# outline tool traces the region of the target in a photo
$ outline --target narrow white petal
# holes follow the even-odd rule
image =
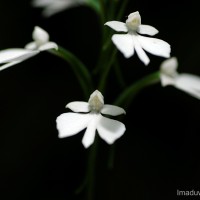
[[[139,58],[145,65],[148,65],[150,61],[149,57],[147,55],[142,48],[138,40],[137,41],[137,36],[134,35],[132,36],[133,38],[135,50],[136,51]]]
[[[81,3],[85,3],[85,1],[81,0],[77,1],[73,0],[56,0],[56,1],[54,0],[54,2],[48,5],[47,4],[42,14],[44,15],[42,16],[49,17],[57,13],[64,11],[66,9],[81,5]]]
[[[48,17],[49,17],[68,8],[81,5],[82,4],[87,3],[87,0],[34,0],[32,3],[33,6],[35,7],[39,7],[44,8],[43,13],[42,11],[43,16]]]
[[[48,42],[49,40],[49,34],[43,29],[38,26],[35,26],[32,36],[34,41],[35,41],[39,44],[44,44]]]
[[[119,115],[124,114],[126,113],[124,109],[120,107],[112,105],[105,104],[102,109],[101,112],[103,114],[105,114],[115,116]]]
[[[59,9],[57,8],[51,7],[53,6],[49,6],[45,8],[44,8],[42,12],[42,16],[47,18],[52,16],[60,12],[61,12],[67,8],[64,7]]]
[[[98,123],[100,118],[102,117],[101,115],[93,114],[92,115],[92,119],[89,123],[87,127],[86,131],[82,140],[82,144],[83,144],[85,148],[87,148],[92,144],[93,144],[95,137],[96,130],[97,126]]]
[[[134,53],[134,45],[132,36],[129,34],[115,34],[112,36],[112,40],[113,42],[121,53],[127,58],[131,57]]]
[[[54,4],[50,5],[45,8],[44,9],[42,13],[43,16],[46,17],[51,17],[51,16],[63,11],[66,9],[67,9],[68,6],[64,5],[58,6]]]
[[[35,41],[33,42],[29,42],[31,43],[26,44],[25,49],[32,50],[33,50],[37,49],[37,45]]]
[[[48,42],[45,44],[41,45],[38,49],[38,50],[43,51],[47,50],[54,49],[58,50],[58,45],[56,43],[52,42]]]
[[[33,6],[38,7],[44,7],[49,5],[50,4],[54,3],[56,1],[54,0],[33,0],[32,3]]]
[[[72,110],[74,112],[89,112],[90,111],[89,104],[87,102],[75,101],[76,102],[71,102],[66,105],[66,108],[68,108]]]
[[[72,113],[68,112],[70,113],[65,113],[58,116],[56,120],[57,124],[57,128],[59,132],[59,138],[67,137],[72,136],[78,133],[87,127],[88,124],[91,119],[91,115],[90,114],[86,114]]]
[[[102,116],[102,117],[99,121],[97,125],[97,130],[99,134],[99,136],[109,144],[113,144],[115,141],[116,140],[121,137],[124,133],[126,129],[124,124],[118,121],[112,119],[106,118]]]
[[[38,52],[39,54],[39,51],[35,51],[24,49],[19,48],[16,48],[12,49],[8,49],[0,51],[0,64],[3,63],[11,62],[15,61],[19,61],[24,60],[37,54]]]
[[[113,29],[113,30],[121,32],[128,32],[128,30],[126,24],[122,22],[116,21],[111,21],[107,22],[103,25],[106,25]]]
[[[0,67],[0,71],[1,71],[8,68],[21,62],[22,61],[14,61],[9,63],[8,63],[1,66]]]
[[[200,99],[200,77],[194,75],[188,74],[179,74],[181,75],[177,76],[176,81],[174,86],[179,89],[186,92],[187,93],[196,98]]]
[[[146,37],[138,35],[137,38],[143,49],[150,53],[154,55],[165,57],[167,58],[171,56],[170,55],[171,50],[170,45],[166,42],[162,40],[159,39]]]
[[[152,36],[158,33],[159,31],[155,28],[154,27],[149,25],[145,25],[141,24],[138,29],[137,32],[141,34],[144,34]]]

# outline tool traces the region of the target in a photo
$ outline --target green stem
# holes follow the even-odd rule
[[[88,160],[87,177],[87,188],[88,186],[87,195],[87,200],[92,200],[94,199],[95,189],[95,180],[94,182],[95,178],[96,158],[98,146],[98,137],[99,136],[95,137],[95,140],[91,147],[89,154]]]
[[[114,165],[114,161],[116,148],[116,144],[114,143],[110,148],[108,156],[108,169],[111,170],[113,169]]]
[[[101,15],[101,10],[100,5],[98,0],[88,0],[88,5],[99,15]]]
[[[96,66],[93,72],[95,74],[97,74],[102,68],[102,67],[105,63],[109,57],[107,56],[110,55],[111,49],[112,48],[113,48],[111,39],[111,35],[112,35],[110,31],[106,29],[103,29],[102,47],[100,51],[100,55]],[[122,5],[121,3],[120,9],[115,19],[116,20],[120,20],[123,14],[128,2],[128,0],[123,0]],[[100,3],[103,10],[105,6],[103,0],[100,0]],[[115,7],[114,5],[113,7]],[[105,12],[104,10],[103,12]]]
[[[122,72],[118,62],[118,60],[115,60],[114,66],[114,70],[115,70],[116,77],[120,86],[120,88],[124,88],[126,85]]]
[[[117,99],[114,103],[114,105],[116,105],[120,106],[120,105],[125,104],[125,101],[126,103],[128,98],[128,104],[127,102],[126,106],[124,105],[124,107],[126,107],[127,108],[132,99],[138,92],[146,87],[156,83],[160,81],[160,73],[161,72],[157,71],[153,73],[149,75],[148,75],[141,79],[131,85],[125,90],[122,93]],[[108,160],[108,168],[109,170],[113,169],[114,163],[114,158],[115,154],[116,144],[113,144],[110,149]]]
[[[120,20],[121,19],[123,14],[124,14],[124,11],[128,3],[128,0],[123,0],[122,5],[121,4],[119,12],[116,19],[116,20]]]
[[[160,80],[160,71],[157,71],[144,77],[131,85],[121,93],[114,103],[114,104],[119,106],[125,104],[125,102],[131,103],[130,102],[132,99],[138,92],[146,87],[159,82]],[[128,107],[128,104],[127,104],[123,106],[126,107]]]
[[[99,0],[100,7],[101,13],[102,24],[103,23],[105,23],[106,17],[106,6],[104,0]]]
[[[86,194],[87,200],[92,200],[94,199],[95,189],[95,174],[96,162],[96,158],[98,146],[98,142],[99,138],[98,138],[97,134],[96,134],[94,142],[90,148],[89,151],[87,165],[87,172],[85,178],[80,186],[75,190],[75,194],[78,195],[85,189],[86,190]]]
[[[103,91],[105,87],[107,80],[108,75],[110,70],[115,58],[117,52],[116,48],[113,52],[111,57],[110,60],[107,65],[105,65],[102,77],[101,76],[100,82],[98,88],[100,91]]]
[[[93,86],[91,76],[85,65],[73,54],[69,51],[59,46],[58,50],[50,50],[49,52],[63,59],[69,63],[77,78],[78,79],[81,86],[82,87],[85,98],[87,99],[90,94],[93,90]]]

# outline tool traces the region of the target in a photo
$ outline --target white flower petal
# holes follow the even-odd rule
[[[99,136],[109,144],[113,144],[115,141],[116,140],[121,137],[124,133],[126,129],[123,123],[122,123],[118,121],[107,118],[106,118],[102,116],[102,117],[99,121],[97,125],[97,130],[99,134]]]
[[[121,53],[127,58],[131,57],[134,53],[134,45],[132,36],[129,34],[115,34],[112,36],[112,40],[113,42]]]
[[[33,0],[32,3],[33,6],[38,7],[44,7],[55,2],[55,0]]]
[[[61,9],[56,8],[56,10],[54,7],[50,6],[48,7],[47,7],[42,11],[42,15],[47,18],[52,16],[53,15],[57,14],[57,13],[61,12],[66,9],[65,7],[59,8]]]
[[[35,41],[34,41],[32,42],[31,42],[25,45],[25,49],[32,50],[36,50],[37,49],[37,45]]]
[[[75,101],[76,102],[71,102],[66,105],[66,108],[68,108],[72,110],[74,112],[89,112],[90,110],[89,104],[87,102]]]
[[[176,80],[176,76],[169,76],[163,73],[160,73],[161,86],[162,85],[164,87],[168,85],[174,85]]]
[[[122,22],[116,21],[111,21],[107,22],[103,25],[106,25],[113,29],[113,30],[121,32],[128,32],[128,30],[126,24]]]
[[[176,57],[172,57],[162,62],[160,68],[162,73],[168,75],[172,75],[176,74],[178,66],[178,62]]]
[[[112,105],[106,104],[105,104],[101,110],[101,113],[104,114],[115,116],[119,115],[124,114],[126,113],[124,109],[120,107]]]
[[[48,42],[45,44],[41,45],[38,49],[38,50],[43,51],[47,50],[54,49],[58,50],[58,45],[56,43],[52,42]]]
[[[22,61],[14,61],[9,63],[8,63],[1,66],[0,67],[0,71],[1,71],[8,68],[21,62]]]
[[[166,42],[162,40],[159,39],[146,37],[138,35],[137,38],[143,49],[150,53],[154,55],[165,57],[167,58],[171,56],[170,55],[171,50],[170,45]]]
[[[87,148],[92,144],[93,144],[95,137],[96,132],[97,124],[99,121],[99,120],[102,116],[98,114],[90,114],[92,115],[92,119],[89,123],[87,127],[86,131],[82,140],[82,144],[83,144],[85,148]]]
[[[32,36],[34,41],[38,44],[42,44],[40,45],[47,43],[49,40],[49,35],[45,30],[38,26],[35,26]]]
[[[44,17],[49,17],[68,8],[81,5],[83,3],[87,3],[87,1],[85,0],[36,0],[33,2],[33,6],[38,7],[44,7],[43,13],[42,13]]]
[[[68,5],[58,5],[54,3],[55,4],[50,5],[43,9],[45,10],[42,11],[42,15],[45,17],[51,17],[51,16],[63,11],[68,8]],[[72,6],[73,8],[73,3]],[[69,6],[70,8],[70,5]]]
[[[22,61],[37,54],[38,52],[39,54],[39,51],[35,51],[24,49],[19,48],[15,48],[13,49],[8,49],[0,51],[0,64],[3,63],[11,62],[16,61]]]
[[[149,25],[145,25],[141,24],[138,29],[137,32],[141,34],[144,34],[152,36],[158,33],[159,31],[155,28],[154,27]]]
[[[138,40],[137,41],[137,36],[135,35],[132,36],[133,38],[135,48],[135,52],[136,51],[139,58],[145,65],[148,65],[150,61],[149,57],[147,55],[142,48]]]
[[[58,116],[56,120],[57,124],[57,128],[59,132],[59,138],[67,137],[72,136],[78,133],[87,127],[88,124],[91,119],[91,115],[90,114],[86,114],[72,113],[68,112],[70,113],[65,113]]]
[[[200,99],[200,77],[194,75],[188,74],[182,74],[177,76],[176,81],[174,86],[179,89],[186,92],[187,93],[196,98]]]

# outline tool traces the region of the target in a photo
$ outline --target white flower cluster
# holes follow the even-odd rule
[[[146,51],[154,55],[164,57],[169,59],[162,63],[160,69],[160,80],[162,86],[172,85],[176,88],[186,92],[196,98],[200,99],[200,78],[196,76],[188,74],[180,74],[176,71],[178,64],[177,60],[175,57],[169,58],[170,56],[171,49],[169,44],[162,40],[155,38],[144,36],[143,35],[153,36],[158,33],[158,30],[152,26],[141,24],[141,17],[138,11],[128,14],[128,18],[125,23],[117,21],[109,21],[104,24],[115,30],[115,31],[123,33],[113,35],[112,40],[117,49],[123,54],[125,58],[130,58],[136,52],[139,58],[146,66],[151,61],[145,52]],[[72,136],[85,129],[86,129],[82,141],[85,148],[91,146],[95,139],[96,131],[100,137],[109,144],[112,144],[123,135],[126,129],[124,124],[118,121],[108,118],[102,115],[108,115],[115,116],[125,114],[125,110],[120,107],[112,105],[104,104],[104,96],[96,89],[91,95],[88,102],[77,101],[69,103],[65,106],[74,112],[62,113],[56,120],[60,138]],[[26,60],[27,59],[34,56],[43,51],[55,49],[55,50],[59,50],[57,44],[49,40],[49,34],[40,27],[36,26],[32,35],[33,41],[29,43],[23,48],[15,48],[3,50],[0,51],[0,64],[4,64],[0,67],[0,71]],[[33,6],[44,8],[43,15],[50,16],[65,9],[82,3],[86,3],[86,0],[33,0]]]

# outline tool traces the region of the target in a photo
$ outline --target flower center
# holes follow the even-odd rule
[[[90,107],[91,111],[98,112],[98,114],[103,107],[104,105],[103,95],[97,90],[95,90],[91,95],[88,102]]]
[[[133,13],[132,13],[129,15],[127,20],[126,21],[126,26],[128,27],[129,31],[135,31],[133,32],[137,31],[138,28],[141,24],[141,18],[139,12],[135,12]]]

